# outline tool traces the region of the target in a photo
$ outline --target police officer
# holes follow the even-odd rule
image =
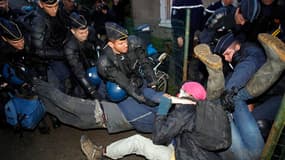
[[[156,104],[148,98],[146,98],[142,91],[146,88],[143,81],[148,80],[148,85],[152,87],[155,82],[154,74],[148,65],[148,61],[145,54],[143,47],[143,43],[139,44],[131,44],[134,42],[139,42],[135,37],[131,38],[132,40],[128,42],[128,34],[127,30],[115,23],[111,22],[107,22],[105,25],[109,41],[104,49],[104,54],[99,58],[98,63],[98,70],[100,75],[104,78],[110,81],[115,82],[129,94],[129,95],[140,103],[143,103],[150,106],[155,106]],[[140,75],[139,68],[143,68],[145,75],[149,78],[144,78]]]
[[[31,46],[35,53],[44,58],[58,58],[62,57],[62,52],[60,52],[60,48],[62,47],[63,43],[62,43],[65,38],[67,31],[66,26],[61,23],[65,21],[60,16],[58,6],[58,1],[56,0],[39,0],[38,3],[38,7],[36,11],[34,12],[34,16],[32,16],[30,21],[31,27]]]
[[[0,67],[2,74],[3,72],[3,77],[9,86],[10,87],[3,86],[1,85],[1,91],[4,87],[4,91],[12,93],[16,93],[16,95],[26,98],[30,98],[35,96],[35,94],[32,90],[32,85],[31,81],[33,77],[39,77],[38,73],[42,73],[41,68],[43,62],[38,59],[35,55],[30,54],[29,49],[27,38],[22,32],[17,24],[12,21],[2,18],[0,18],[0,31],[1,35],[0,42],[0,48],[1,52],[0,56],[1,58]],[[42,134],[49,133],[49,128],[44,119],[39,123],[39,129]],[[7,100],[7,95],[6,98],[2,91],[1,96],[1,100]]]
[[[87,21],[84,16],[80,15],[73,11],[70,16],[70,26],[71,28],[66,40],[64,47],[64,51],[65,57],[76,80],[78,82],[81,89],[78,90],[79,93],[73,93],[79,97],[85,98],[89,97],[95,99],[95,98],[100,99],[103,97],[99,94],[96,89],[96,86],[92,85],[90,81],[88,80],[86,70],[91,67],[94,67],[97,59],[96,51],[97,45],[100,45],[98,39],[96,39],[95,32],[92,28],[87,26]],[[86,94],[82,93],[82,88]],[[93,53],[93,58],[92,56]]]
[[[10,20],[14,20],[19,16],[24,14],[21,10],[17,9],[13,9],[9,7],[9,5],[8,0],[0,0],[0,17],[2,17]]]
[[[260,12],[260,4],[258,0],[242,0],[239,5],[239,7],[235,7],[232,5],[228,5],[230,6],[223,7],[215,11],[215,13],[209,17],[202,32],[200,33],[199,38],[200,43],[205,43],[209,44],[211,48],[214,48],[216,41],[222,36],[231,31],[236,33],[237,34],[242,32],[246,30],[247,27],[245,27],[248,23],[252,23],[258,16]],[[246,38],[242,36],[240,36],[240,40],[244,41]]]

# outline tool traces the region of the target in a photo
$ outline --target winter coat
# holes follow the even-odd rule
[[[217,160],[221,159],[217,153],[217,151],[228,148],[231,144],[231,135],[229,123],[226,114],[222,109],[220,105],[215,105],[214,103],[207,101],[199,102],[197,106],[189,105],[179,105],[167,116],[161,115],[157,115],[155,122],[153,134],[153,143],[161,145],[165,145],[170,144],[174,139],[175,152],[176,160]]]

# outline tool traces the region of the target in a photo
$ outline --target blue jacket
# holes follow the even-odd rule
[[[241,49],[234,55],[233,60],[231,64],[233,65],[234,69],[227,75],[226,76],[226,83],[225,88],[226,90],[230,89],[234,87],[240,88],[245,86],[250,79],[264,63],[265,63],[266,59],[263,49],[259,46],[253,43],[245,43],[241,44]]]

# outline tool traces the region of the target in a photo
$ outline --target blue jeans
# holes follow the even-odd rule
[[[234,119],[230,120],[231,124],[232,140],[232,145],[230,149],[234,155],[235,159],[246,160],[252,160],[259,159],[261,153],[264,146],[264,141],[257,124],[255,119],[252,114],[248,109],[247,105],[246,100],[253,98],[247,91],[244,87],[243,89],[239,91],[237,95],[234,98],[235,110],[233,114],[233,118]]]
[[[128,97],[128,98],[119,103],[118,104],[118,105],[125,117],[129,122],[131,124],[132,124],[135,129],[141,132],[151,133],[153,129],[155,115],[157,111],[157,107],[150,107],[144,104],[141,104],[131,97]],[[157,92],[152,89],[148,88],[143,88],[142,90],[144,95],[148,98],[155,102],[159,103],[160,99],[160,97],[164,94],[161,92]]]

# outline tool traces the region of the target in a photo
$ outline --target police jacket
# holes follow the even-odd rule
[[[73,74],[76,78],[80,85],[85,91],[89,92],[92,86],[88,80],[87,79],[86,75],[86,71],[89,67],[97,65],[96,64],[97,57],[96,52],[96,47],[97,41],[94,30],[91,30],[91,28],[89,28],[89,34],[87,40],[83,42],[79,42],[74,36],[71,32],[68,33],[67,38],[64,44],[64,52],[65,58],[67,61]]]
[[[135,45],[129,45],[129,52],[126,54],[115,54],[112,49],[108,45],[104,50],[104,54],[99,58],[98,63],[98,70],[100,75],[107,80],[115,82],[122,88],[131,96],[141,103],[145,103],[145,99],[140,91],[141,86],[142,87],[144,79],[141,74],[139,70],[140,68],[144,71],[146,78],[145,79],[149,81],[153,81],[155,79],[153,71],[147,58],[144,50],[132,48],[132,46],[135,47]]]
[[[66,27],[64,23],[65,22],[60,15],[60,10],[58,11],[56,16],[54,17],[49,16],[44,10],[38,7],[37,9],[30,14],[28,18],[30,18],[28,23],[30,23],[31,41],[31,47],[34,52],[38,55],[44,58],[58,59],[63,58],[63,52],[62,54],[61,48],[67,32]]]
[[[155,144],[162,145],[167,145],[172,142],[175,148],[175,154],[176,160],[217,160],[221,159],[217,153],[219,150],[228,148],[231,144],[231,135],[229,123],[227,119],[226,120],[226,115],[222,110],[221,106],[218,106],[213,103],[211,103],[204,101],[206,102],[199,102],[198,106],[188,105],[177,105],[175,109],[167,115],[157,115],[155,119],[154,130],[152,135],[152,139]],[[212,114],[214,109],[219,108],[215,113],[218,114]],[[211,105],[211,110],[207,110],[207,107]],[[202,127],[198,122],[198,121],[203,123]],[[198,111],[198,107],[203,110]],[[215,123],[208,121],[213,121],[215,118]],[[200,117],[201,121],[196,118]],[[221,112],[224,115],[220,115]],[[208,116],[211,119],[207,119]]]
[[[225,90],[233,88],[231,87],[235,87],[239,88],[244,87],[249,80],[265,62],[266,58],[263,50],[262,47],[254,43],[250,43],[248,42],[241,44],[240,50],[234,54],[233,59],[231,65],[232,63],[233,68],[231,72],[226,75],[226,81]]]
[[[7,64],[8,64],[21,72],[17,75],[20,77],[24,80],[26,81],[30,81],[33,77],[37,77],[39,78],[45,76],[45,72],[42,71],[45,69],[43,69],[47,62],[36,55],[32,54],[29,47],[28,42],[28,40],[25,36],[25,44],[24,49],[20,50],[18,50],[13,47],[9,44],[1,40],[0,41],[0,48],[1,52],[0,57],[0,65]],[[21,74],[21,73],[25,73],[26,74]]]

